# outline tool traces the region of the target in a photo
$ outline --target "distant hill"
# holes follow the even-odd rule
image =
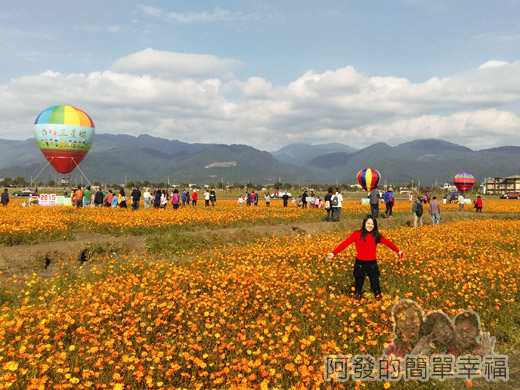
[[[3,168],[15,166],[21,166],[42,161],[42,155],[34,139],[28,139],[23,141],[13,140],[0,140],[0,169]]]
[[[149,155],[154,154],[160,155],[164,158],[176,156],[186,156],[192,153],[197,153],[213,144],[190,144],[175,140],[171,140],[145,135],[134,136],[105,134],[96,134],[94,143],[87,157],[98,152],[108,153],[113,152],[117,155],[122,151],[138,149],[142,150]],[[45,160],[34,139],[28,139],[23,141],[9,140],[1,140],[0,145],[0,169],[4,168],[28,165],[33,164],[37,164]]]
[[[319,156],[311,160],[308,165],[320,168],[328,169],[345,167],[349,165],[351,161],[365,160],[366,161],[373,161],[375,155],[377,158],[390,157],[394,149],[385,143],[381,142],[357,151],[353,153],[347,153],[343,152],[339,153],[332,153]]]
[[[340,143],[333,143],[314,145],[310,145],[302,143],[295,143],[283,147],[277,151],[271,152],[272,155],[279,161],[295,165],[305,165],[315,158],[319,156],[334,153],[345,153],[347,154],[355,152],[357,149],[351,147]]]
[[[384,143],[375,144],[351,154],[330,154],[318,157],[310,161],[309,165],[338,172],[337,176],[340,181],[354,182],[357,172],[362,169],[370,167],[379,171],[388,183],[397,184],[409,183],[413,180],[417,181],[421,180],[423,184],[428,185],[445,181],[451,182],[454,175],[461,172],[468,172],[473,174],[478,182],[487,177],[499,177],[520,174],[520,147],[512,146],[475,151],[465,147],[441,140],[431,139],[422,139],[405,143],[392,147]]]
[[[437,139],[421,139],[393,146],[380,142],[359,150],[340,144],[309,145],[305,144],[293,144],[271,153],[242,145],[192,144],[145,135],[137,136],[97,134],[91,150],[80,165],[81,170],[91,180],[109,184],[122,183],[126,180],[179,183],[185,182],[203,184],[226,182],[268,184],[273,182],[312,184],[341,182],[351,184],[356,182],[356,175],[359,170],[370,167],[379,170],[383,177],[383,181],[395,185],[421,181],[425,186],[452,180],[453,176],[460,172],[471,172],[479,182],[487,177],[498,177],[520,174],[520,146],[506,146],[475,151],[463,146]],[[0,145],[0,177],[23,177],[28,180],[37,176],[47,163],[33,139],[21,141],[1,140]],[[37,180],[44,182],[60,178],[51,168],[47,168]],[[81,174],[77,168],[71,175],[71,179],[76,182],[81,180]]]
[[[238,182],[273,183],[283,179],[286,182],[317,178],[308,168],[295,166],[278,161],[270,153],[241,145],[190,144],[143,135],[136,137],[121,135],[98,134],[91,149],[80,165],[81,170],[90,180],[113,184],[122,183],[126,180],[171,183],[189,182],[194,183]],[[5,157],[0,163],[0,177],[23,177],[27,180],[34,179],[47,163],[44,157],[38,149],[33,139],[24,141],[9,141],[9,146],[4,149],[11,151],[12,161]],[[38,177],[38,181],[56,180],[58,175],[49,167]],[[71,175],[72,181],[81,181],[81,174],[77,168]],[[14,159],[14,155],[21,158]],[[4,140],[0,144],[4,146]]]

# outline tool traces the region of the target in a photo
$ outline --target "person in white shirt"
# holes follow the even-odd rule
[[[459,211],[463,211],[464,210],[465,198],[462,193],[459,193],[458,200],[459,207]]]
[[[332,222],[336,221],[338,222],[340,221],[340,217],[342,205],[343,198],[341,193],[340,192],[339,188],[336,188],[334,195],[331,197],[332,215]]]
[[[150,207],[151,203],[151,195],[149,191],[149,187],[148,189],[147,187],[143,195],[144,199],[144,208],[146,209]]]
[[[207,190],[205,190],[204,195],[205,203],[205,207],[209,207],[210,195],[209,191]]]

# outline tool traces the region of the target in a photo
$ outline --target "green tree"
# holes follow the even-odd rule
[[[0,186],[5,187],[9,187],[13,185],[13,179],[11,178],[5,178],[0,182]]]
[[[134,183],[132,180],[128,180],[126,183],[126,187],[130,187],[128,188],[134,187],[135,184]]]
[[[16,186],[23,187],[27,186],[28,184],[24,178],[22,177],[18,177],[14,179],[14,183]]]
[[[282,183],[278,181],[274,183],[273,186],[275,190],[280,190],[278,189],[282,188]]]

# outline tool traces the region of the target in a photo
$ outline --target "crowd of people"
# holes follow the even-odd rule
[[[322,208],[327,207],[325,203],[320,197],[315,195],[313,191],[310,192],[304,191],[302,195],[297,197],[293,197],[292,201],[297,207],[308,208]],[[258,206],[259,199],[260,195],[253,190],[246,190],[245,195],[240,195],[238,199],[238,205],[241,206],[245,205],[248,206]],[[289,193],[283,193],[280,197],[278,194],[278,198],[282,200],[284,207],[288,207],[288,202],[290,198]],[[272,199],[275,195],[271,195],[269,192],[264,192],[263,198],[264,197],[266,206],[269,207]]]
[[[71,196],[72,204],[76,207],[111,207],[128,208],[128,200],[134,210],[139,209],[140,199],[144,199],[144,209],[151,208],[166,209],[170,203],[174,210],[184,206],[197,206],[199,200],[204,200],[204,207],[215,206],[216,200],[215,188],[203,190],[202,199],[199,199],[199,191],[195,190],[191,192],[185,189],[181,191],[177,189],[170,190],[158,188],[154,190],[146,187],[142,193],[139,187],[134,187],[127,199],[126,189],[122,187],[117,191],[110,189],[104,191],[99,187],[88,186],[84,189],[80,185],[69,193],[65,191],[65,197]],[[344,198],[339,188],[329,187],[323,199],[311,191],[304,190],[302,194],[292,199],[296,207],[309,208],[324,208],[326,212],[325,221],[330,222],[339,222]],[[441,206],[435,195],[431,198],[429,193],[414,197],[410,192],[409,201],[412,205],[413,223],[414,227],[423,226],[424,205],[429,204],[428,210],[433,226],[441,223]],[[382,202],[385,206],[384,216],[388,217],[392,216],[395,199],[391,186],[383,193],[375,186],[368,194],[370,209],[370,215],[375,218],[379,218],[379,208]],[[257,206],[261,195],[253,190],[247,190],[244,195],[240,195],[238,199],[238,206]],[[476,213],[482,213],[483,201],[479,194],[473,203]],[[460,211],[464,211],[466,199],[463,193],[459,193],[456,199]],[[7,187],[1,195],[1,204],[6,207],[9,202],[9,195]],[[266,191],[263,195],[266,207],[270,206],[273,196]],[[280,198],[283,202],[283,207],[288,207],[290,196],[286,191]],[[444,198],[443,203],[448,203],[448,193]],[[39,196],[36,188],[34,196]]]
[[[83,190],[81,184],[70,193],[72,205],[78,208],[85,207],[111,207],[128,208],[127,201],[131,201],[131,208],[138,211],[141,198],[143,198],[145,209],[151,208],[164,209],[171,203],[173,209],[177,209],[182,206],[189,206],[196,207],[199,199],[196,189],[191,194],[187,189],[180,192],[177,188],[170,192],[166,189],[158,188],[152,191],[147,187],[142,193],[139,187],[134,187],[128,198],[125,190],[122,186],[118,192],[111,189],[104,191],[99,187],[95,188],[88,186]],[[210,190],[204,190],[204,204],[206,207],[215,206],[216,200],[215,188]],[[68,196],[68,194],[63,195]]]
[[[429,204],[428,210],[432,221],[432,225],[436,225],[440,224],[441,218],[441,206],[435,195],[430,199],[429,193],[422,196],[418,194],[412,204],[412,212],[414,216],[414,227],[423,226],[422,218],[424,211],[423,204]],[[472,202],[476,213],[482,213],[483,201],[481,196],[477,194],[477,198]],[[463,193],[459,193],[457,199],[457,203],[459,206],[459,211],[463,212],[466,203],[466,199]],[[443,200],[443,204],[447,203],[447,199],[449,195],[446,195]],[[410,201],[411,203],[413,198],[410,195]]]

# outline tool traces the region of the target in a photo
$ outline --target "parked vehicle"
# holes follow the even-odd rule
[[[509,192],[500,196],[501,199],[520,199],[520,192]]]
[[[291,197],[291,193],[290,192],[282,191],[278,191],[280,192],[275,192],[272,194],[271,195],[272,198],[281,198],[286,194],[290,197]]]
[[[33,196],[34,192],[32,190],[28,189],[26,189],[19,191],[15,191],[12,195],[12,196],[17,197],[28,197]]]

